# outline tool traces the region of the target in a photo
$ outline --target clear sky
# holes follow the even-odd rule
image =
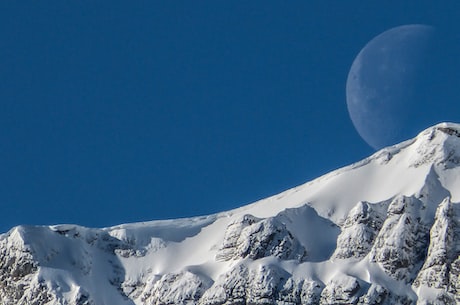
[[[345,96],[347,74],[355,56],[368,41],[385,30],[399,25],[417,23],[431,25],[454,41],[459,41],[460,15],[456,2],[414,1],[414,5],[389,1],[341,1],[42,1],[1,1],[0,10],[0,233],[18,224],[44,224],[73,223],[97,228],[122,223],[203,215],[235,208],[295,186],[335,169],[359,160],[374,152],[359,136],[348,115]],[[438,72],[449,88],[460,88],[452,67],[460,67],[457,57],[441,56],[452,68]],[[447,108],[456,114],[459,97],[454,89],[443,91],[443,98],[452,101]]]

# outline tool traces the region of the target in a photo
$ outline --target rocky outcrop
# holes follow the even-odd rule
[[[301,296],[301,303],[299,304],[306,305],[312,305],[319,304],[321,296],[321,293],[324,288],[324,284],[318,281],[305,279],[303,282]]]
[[[290,301],[288,300],[294,301],[294,304],[299,303],[300,299],[300,293],[299,284],[292,280],[289,273],[277,266],[261,265],[249,271],[249,281],[247,289],[247,303],[252,304],[271,304],[275,305],[277,302]]]
[[[243,217],[231,223],[228,227],[221,247],[216,256],[216,260],[227,260],[247,258],[256,259],[272,256],[285,260],[293,260],[303,261],[307,256],[307,252],[305,249],[286,227],[287,226],[275,217],[271,217],[266,219],[259,219],[251,215],[244,215]]]
[[[338,305],[347,304],[355,304],[358,302],[359,296],[358,292],[360,291],[361,287],[357,279],[349,276],[341,276],[330,281],[322,292],[321,295],[320,304]]]
[[[373,245],[374,241],[382,226],[385,217],[372,205],[366,202],[359,202],[350,212],[342,227],[342,231],[339,236],[337,242],[337,247],[332,257],[334,259],[346,259],[351,258],[360,259],[367,255],[370,251]]]
[[[412,166],[417,167],[426,164],[432,164],[443,167],[445,169],[454,168],[460,164],[460,151],[458,150],[459,132],[457,127],[449,126],[450,124],[443,123],[424,131],[418,135],[418,141],[414,145],[418,156],[413,162]]]
[[[195,274],[187,271],[182,272],[165,274],[158,279],[149,280],[147,285],[144,286],[144,290],[139,299],[144,304],[150,304],[154,305],[169,304],[181,305],[196,304],[210,285],[210,280],[204,280]]]
[[[238,264],[228,272],[220,276],[213,286],[205,292],[199,303],[201,305],[210,305],[233,304],[246,304],[246,294],[248,282],[249,269],[243,264]]]
[[[285,270],[277,266],[271,265],[246,266],[245,264],[238,264],[229,272],[218,279],[210,289],[206,291],[199,303],[201,305],[259,304],[268,305],[275,305],[279,304],[290,305],[304,304],[305,305],[312,305],[319,304],[321,292],[325,286],[320,282],[304,279],[296,279]]]
[[[454,262],[458,257],[458,249],[460,249],[459,232],[460,234],[459,215],[455,206],[451,203],[450,198],[446,198],[438,207],[435,218],[435,221],[430,231],[430,243],[427,257],[418,275],[413,284],[415,288],[426,287],[435,288],[440,290],[444,293],[441,294],[444,299],[453,298],[460,293],[458,289],[458,270],[455,265],[453,267]]]
[[[407,283],[411,282],[415,276],[418,269],[420,262],[424,259],[428,243],[428,230],[424,223],[422,223],[419,212],[422,208],[422,203],[413,197],[407,197],[401,196],[392,201],[388,208],[387,217],[376,239],[369,256],[371,261],[376,262],[384,269],[387,274],[397,280],[402,280]]]
[[[453,219],[453,209],[449,197],[439,205],[435,218],[435,222],[430,231],[430,244],[428,250],[428,254],[423,266],[414,283],[415,288],[422,285],[430,287],[446,289],[449,282],[449,274],[450,266],[455,258],[453,257],[454,251],[455,235],[454,237],[455,225]]]
[[[25,304],[36,305],[45,304],[54,299],[53,296],[48,292],[46,287],[37,278],[38,265],[31,249],[24,243],[21,226],[11,231],[0,240],[0,303],[6,305],[12,305]]]
[[[389,295],[390,294],[388,290],[382,286],[373,284],[374,285],[371,285],[366,294],[360,297],[358,303],[356,304],[361,305],[382,305],[388,303]]]
[[[403,296],[398,295],[390,291],[386,288],[376,284],[372,284],[369,288],[366,294],[365,294],[359,298],[358,305],[396,305],[394,304],[403,305],[414,305],[415,301],[407,296],[403,295]]]
[[[457,258],[452,262],[449,274],[449,281],[448,292],[452,295],[454,295],[454,298],[457,303],[455,304],[460,304],[460,254],[457,254]],[[460,250],[457,250],[457,252],[460,252]]]

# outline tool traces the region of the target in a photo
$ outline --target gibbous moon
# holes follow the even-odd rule
[[[390,29],[377,36],[364,46],[355,59],[349,71],[346,86],[346,93],[347,105],[350,117],[356,129],[362,138],[372,147],[377,150],[383,147],[395,144],[416,135],[410,120],[417,108],[417,103],[416,99],[418,74],[422,71],[434,33],[434,27],[423,25],[405,25]]]

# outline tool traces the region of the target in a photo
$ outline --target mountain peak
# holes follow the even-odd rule
[[[444,122],[428,128],[419,133],[416,137],[394,145],[381,149],[371,156],[357,163],[351,165],[351,168],[358,167],[369,163],[376,162],[381,164],[385,164],[390,162],[394,162],[393,158],[399,156],[398,160],[403,160],[404,166],[411,167],[418,167],[426,165],[433,165],[438,168],[442,168],[446,169],[455,167],[460,164],[460,124]]]
[[[415,139],[413,144],[415,151],[414,157],[418,157],[418,161],[414,165],[416,166],[429,161],[435,165],[442,165],[446,168],[456,167],[460,162],[460,125],[452,123],[440,123],[421,132]]]

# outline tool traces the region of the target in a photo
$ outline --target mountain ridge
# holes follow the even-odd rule
[[[442,123],[425,130],[413,139],[381,150],[363,160],[276,195],[233,210],[199,217],[128,224],[99,229],[70,225],[40,226],[19,226],[0,236],[0,303],[5,304],[210,304],[457,304],[460,300],[459,272],[460,268],[460,166],[460,124]]]

